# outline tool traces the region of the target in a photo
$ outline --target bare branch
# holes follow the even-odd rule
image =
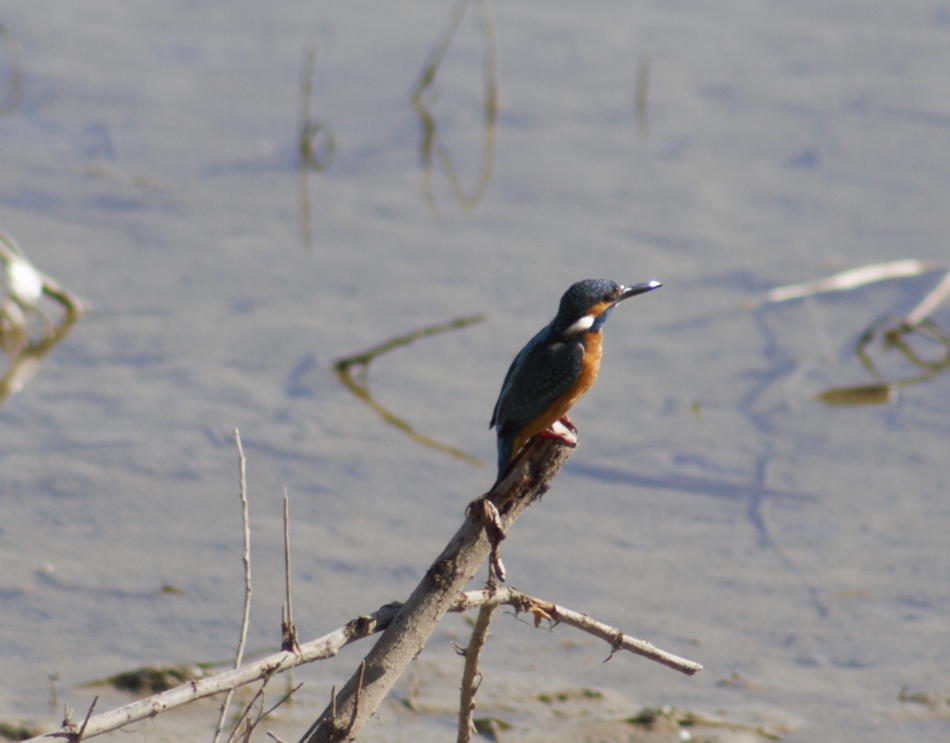
[[[238,428],[234,432],[235,440],[238,453],[239,473],[239,485],[244,532],[244,553],[243,557],[245,572],[245,600],[242,627],[234,666],[235,670],[241,666],[248,628],[251,596],[252,591],[251,586],[250,537],[248,505],[246,489],[246,459],[244,454]],[[224,727],[227,714],[233,695],[233,689],[228,691],[225,699],[222,704],[219,718],[212,743],[218,743]]]
[[[498,604],[486,603],[481,606],[474,627],[469,645],[463,652],[465,659],[461,690],[457,743],[470,743],[473,726],[473,714],[475,707],[474,699],[481,682],[481,675],[478,669],[480,654],[488,635],[488,631],[492,616]]]
[[[398,613],[402,605],[397,603],[383,606],[374,613],[356,618],[344,626],[324,636],[302,645],[298,653],[282,651],[254,663],[207,678],[190,681],[161,693],[90,718],[85,734],[86,738],[115,730],[135,722],[154,717],[170,709],[204,698],[259,681],[303,664],[335,657],[341,648],[351,643],[386,629]],[[67,714],[62,727],[58,730],[30,739],[29,743],[48,743],[54,740],[71,740],[78,732],[79,726],[70,722]]]
[[[544,620],[567,624],[604,640],[609,643],[614,651],[625,650],[662,664],[687,675],[693,675],[702,669],[702,665],[659,649],[648,642],[627,636],[623,631],[595,620],[588,616],[547,601],[533,597],[511,588],[502,586],[493,590],[485,589],[461,594],[450,611],[460,612],[479,607],[503,604],[511,605],[519,612],[529,612],[533,614],[536,627]]]

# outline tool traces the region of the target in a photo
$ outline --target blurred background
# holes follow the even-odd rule
[[[282,493],[290,493],[295,617],[304,641],[408,594],[461,522],[466,504],[493,484],[494,436],[487,424],[508,364],[524,343],[554,315],[562,292],[577,279],[662,280],[663,289],[619,306],[606,327],[601,379],[572,413],[581,444],[549,493],[521,519],[503,547],[511,584],[594,617],[706,666],[691,679],[631,655],[602,664],[610,649],[562,626],[550,634],[500,615],[494,621],[479,699],[491,715],[514,725],[507,739],[583,740],[578,721],[628,718],[644,706],[674,706],[780,732],[787,740],[944,741],[950,733],[949,377],[939,375],[950,306],[935,309],[930,332],[905,335],[926,369],[876,334],[866,346],[873,373],[854,350],[873,323],[910,312],[946,270],[950,193],[950,3],[930,0],[639,2],[397,2],[0,0],[0,225],[36,269],[84,304],[85,315],[22,370],[0,409],[0,718],[52,723],[50,690],[83,714],[94,692],[77,685],[147,664],[226,660],[234,654],[243,606],[242,533],[233,430],[239,427],[248,459],[254,589],[249,649],[278,647],[283,590]],[[449,696],[416,713],[384,708],[362,740],[450,740],[461,663],[448,640],[466,641],[465,620],[449,616],[397,696],[443,686]],[[925,262],[918,274],[782,303],[756,301],[769,289],[902,258]],[[286,737],[299,736],[370,647],[366,642],[294,677],[306,682]],[[373,361],[358,397],[339,380],[334,362],[416,329],[483,313],[487,319],[395,348]],[[2,374],[63,321],[63,302],[16,303],[7,259],[7,322],[19,306],[30,341],[6,343]],[[931,377],[874,398],[883,404],[829,405],[817,397],[828,390],[914,379]],[[537,695],[560,689],[600,689],[601,697],[555,718]],[[443,449],[416,441],[365,403],[368,398]],[[171,736],[162,717],[145,729],[153,739]]]

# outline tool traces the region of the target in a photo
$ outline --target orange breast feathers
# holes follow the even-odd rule
[[[512,451],[514,456],[531,437],[543,432],[562,418],[581,397],[590,389],[597,377],[602,357],[602,333],[598,331],[586,333],[583,337],[584,353],[581,371],[575,383],[557,398],[551,404],[543,413],[530,423],[516,436]]]

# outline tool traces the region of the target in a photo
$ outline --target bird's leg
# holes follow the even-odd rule
[[[576,427],[565,417],[555,422],[547,429],[538,435],[541,437],[556,440],[572,448],[576,447],[577,441]]]
[[[576,427],[566,414],[560,418],[560,422],[572,432],[576,434],[578,429]]]
[[[568,433],[560,433],[549,428],[549,429],[537,435],[542,438],[543,438],[556,440],[571,448],[575,448],[577,444],[576,436],[574,436]]]
[[[491,546],[489,580],[489,587],[495,587],[496,579],[501,582],[505,582],[506,572],[500,557],[500,542],[505,539],[507,535],[497,507],[489,498],[491,492],[471,502],[467,509],[467,516],[483,525]]]

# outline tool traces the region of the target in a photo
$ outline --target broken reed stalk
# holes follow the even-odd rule
[[[245,573],[245,598],[242,625],[235,661],[234,668],[238,669],[241,665],[248,629],[250,605],[252,591],[251,578],[249,517],[246,484],[246,459],[244,454],[238,428],[234,432],[238,455],[239,473],[239,493],[242,505],[242,513],[244,533],[244,553],[243,558]],[[233,690],[229,690],[223,703],[212,743],[218,743],[224,728],[227,714],[233,695]]]
[[[481,683],[481,674],[478,668],[480,655],[488,636],[488,631],[493,613],[499,604],[492,602],[482,605],[475,623],[469,645],[461,653],[465,658],[465,662],[461,687],[461,692],[457,743],[470,743],[473,730],[473,715],[475,708],[474,698]]]
[[[290,554],[289,517],[289,498],[286,485],[284,491],[283,511],[284,523],[284,546],[286,603],[282,611],[282,649],[291,651],[299,650],[299,644],[296,627],[293,620],[291,582]]]
[[[492,551],[484,524],[469,516],[427,573],[365,660],[365,673],[354,675],[337,695],[335,700],[336,714],[328,707],[301,738],[301,743],[325,743],[356,738],[407,666],[422,650],[435,627]],[[547,491],[553,478],[574,451],[551,439],[538,438],[506,476],[485,496],[500,512],[502,525],[506,531],[527,507]],[[360,700],[358,714],[353,714],[358,691]]]

